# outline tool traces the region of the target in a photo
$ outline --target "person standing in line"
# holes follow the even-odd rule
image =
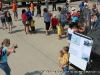
[[[49,10],[49,0],[45,0],[45,4],[47,9]]]
[[[50,17],[50,13],[49,13],[47,8],[44,8],[43,11],[44,11],[43,16],[44,16],[44,20],[46,27],[45,25],[46,29],[46,35],[49,35],[49,31],[51,18]]]
[[[0,17],[2,25],[2,29],[4,30],[5,29],[4,26],[5,26],[7,30],[7,27],[5,19],[5,14],[4,10],[0,9]]]
[[[58,12],[58,16],[61,12],[61,7],[57,7]]]
[[[6,75],[12,75],[10,74],[11,70],[8,64],[8,58],[7,57],[11,54],[9,53],[14,53],[16,48],[17,48],[17,45],[15,44],[10,48],[9,49],[10,43],[10,39],[4,39],[2,43],[1,42],[2,48],[2,53],[3,53],[1,58],[0,59],[0,68],[4,71]]]
[[[61,23],[58,23],[57,30],[58,35],[58,39],[61,40],[62,34],[62,27]]]
[[[33,17],[34,15],[34,10],[35,10],[33,1],[31,1],[30,6],[30,10],[32,14]]]
[[[64,4],[62,8],[66,14],[69,12],[69,4],[67,2],[65,5]]]
[[[82,9],[84,8],[84,1],[82,1],[79,5],[80,10],[82,13]]]
[[[65,12],[64,13],[64,9],[61,9],[61,12],[58,17],[58,20],[62,27],[62,34],[64,34],[64,28],[66,24],[67,18],[67,16]]]
[[[39,14],[41,18],[41,6],[40,2],[37,2],[37,11],[36,18]]]
[[[29,29],[29,23],[28,18],[26,14],[26,10],[24,9],[23,8],[21,16],[22,18],[22,22],[25,27],[24,28],[26,35],[29,34],[30,34]]]
[[[17,5],[15,1],[13,1],[12,6],[12,10],[14,14],[14,20],[17,21],[18,19],[18,14],[17,9]]]
[[[30,8],[27,8],[26,14],[28,18],[29,23],[29,25],[32,19],[32,14],[30,10]]]
[[[56,12],[56,0],[52,0],[52,11],[54,11],[54,8]]]
[[[13,26],[12,20],[11,13],[10,15],[9,9],[10,8],[6,7],[5,15],[6,21],[7,22],[9,27],[8,26],[9,30],[10,35],[12,32],[12,24]]]
[[[54,33],[58,32],[56,30],[58,29],[56,27],[58,23],[58,20],[56,14],[53,14],[53,18],[52,16],[51,21],[53,30],[53,34]]]
[[[97,0],[97,5],[100,4],[100,0]]]

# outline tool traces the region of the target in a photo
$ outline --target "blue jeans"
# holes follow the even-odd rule
[[[56,11],[56,2],[52,2],[52,10],[54,10],[55,9]]]
[[[3,63],[0,63],[0,68],[4,71],[6,75],[10,75],[10,72],[11,70],[7,62]]]
[[[64,66],[66,67],[63,67],[63,74],[61,75],[68,75],[69,74],[69,70],[68,66]]]

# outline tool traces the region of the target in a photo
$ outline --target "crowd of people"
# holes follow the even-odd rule
[[[52,9],[54,12],[54,9],[58,11],[58,13],[56,14],[50,13],[48,9],[49,9],[48,0],[45,1],[46,5],[46,8],[43,9],[43,14],[45,26],[46,33],[44,34],[49,35],[51,30],[53,34],[58,34],[58,38],[59,40],[62,39],[62,35],[64,35],[68,37],[68,41],[70,45],[70,43],[72,34],[75,32],[77,32],[83,34],[85,32],[87,24],[87,20],[88,21],[86,17],[85,18],[85,14],[83,15],[81,15],[82,11],[83,13],[85,9],[89,9],[90,11],[91,17],[90,15],[91,23],[91,28],[92,28],[97,19],[99,15],[99,12],[97,6],[96,8],[96,4],[93,4],[92,8],[90,7],[88,2],[86,1],[82,1],[79,5],[79,9],[80,10],[76,11],[75,7],[71,7],[71,11],[69,11],[70,7],[69,9],[70,4],[70,0],[67,1],[63,7],[57,7],[56,9],[56,5],[55,0],[53,1],[53,5]],[[22,9],[21,19],[22,17],[22,22],[24,26],[25,33],[28,34],[36,33],[34,22],[35,24],[35,21],[33,19],[35,7],[33,2],[31,1],[30,5],[31,6],[26,9],[28,10]],[[12,48],[8,48],[10,44],[10,40],[9,39],[5,39],[2,44],[3,50],[3,51],[8,53],[4,55],[4,56],[0,62],[5,63],[3,64],[0,63],[0,68],[4,70],[7,75],[10,75],[10,69],[7,63],[7,57],[10,53],[14,52],[14,51],[16,47],[16,45],[15,44]],[[3,29],[8,29],[9,27],[9,33],[12,33],[12,24],[13,26],[12,20],[11,13],[10,15],[9,9],[7,6],[5,11],[4,11],[1,6],[0,11],[0,17],[2,25],[2,29],[5,30]],[[67,45],[65,48],[64,46],[62,50],[60,50],[59,60],[58,58],[59,63],[59,67],[62,69],[63,69],[64,74],[67,75],[68,75],[69,68],[68,65],[69,54],[68,50],[69,52],[69,48]],[[19,21],[18,18],[18,12],[17,5],[15,1],[13,1],[12,8],[12,10],[14,14],[14,19],[15,21]],[[39,15],[41,18],[41,3],[39,0],[36,5],[37,11],[36,18]],[[81,21],[81,16],[83,16],[83,26],[81,26],[80,19]],[[68,30],[66,32],[65,29],[66,24],[68,26]],[[7,67],[2,67],[4,65]],[[8,28],[7,26],[8,23]],[[7,25],[6,23],[7,21]]]
[[[87,26],[87,22],[90,20],[86,18],[86,15],[89,15],[90,13],[91,28],[92,29],[94,24],[98,18],[100,16],[99,11],[95,3],[94,5],[93,3],[92,8],[90,7],[88,2],[86,0],[85,2],[81,2],[79,5],[79,9],[81,10],[77,11],[76,12],[75,7],[73,7],[71,8],[71,12],[67,11],[67,14],[65,9],[65,12],[63,8],[61,9],[59,6],[58,9],[59,9],[58,14],[60,10],[60,14],[58,16],[58,24],[59,22],[58,27],[59,25],[59,23],[62,28],[63,31],[64,29],[64,27],[66,23],[66,21],[64,21],[64,19],[67,20],[68,28],[66,35],[68,36],[68,41],[70,45],[70,43],[72,34],[75,32],[77,32],[83,34],[85,31]],[[69,64],[69,60],[68,60],[70,56],[70,53],[67,51],[69,51],[69,47],[67,46],[65,47],[61,50],[60,51],[60,55],[58,56],[60,56],[58,61],[59,63],[59,67],[63,70],[63,74],[61,75],[69,75],[69,69],[68,64],[69,66],[68,62]],[[81,18],[81,15],[83,18],[82,17],[83,21],[83,25],[82,27],[80,22]],[[87,9],[89,10],[89,14],[86,12],[86,14],[84,14]],[[66,8],[68,11],[68,5],[70,4],[66,4],[67,8]],[[61,19],[61,15],[63,15],[63,18],[61,22]],[[69,14],[70,12],[70,16]],[[65,17],[67,18],[64,18]]]

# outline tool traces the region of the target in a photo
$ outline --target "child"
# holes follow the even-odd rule
[[[63,50],[60,50],[59,55],[58,61],[59,65],[60,68],[63,63],[63,54],[64,56]]]
[[[69,72],[69,52],[68,54],[69,50],[69,48],[70,47],[67,46],[63,47],[63,51],[64,55],[63,56],[63,60],[64,62],[61,66],[65,75],[68,75],[69,74],[68,70]]]
[[[61,7],[57,7],[58,12],[58,16],[61,12]]]
[[[53,33],[56,33],[56,26],[58,23],[58,19],[56,18],[56,14],[53,14],[53,16],[51,20],[52,23]]]
[[[57,29],[58,33],[58,38],[60,41],[62,34],[62,27],[60,23],[58,25],[58,31]]]
[[[31,26],[31,31],[32,33],[36,33],[35,28],[34,22],[35,24],[35,22],[32,18],[31,22],[30,26],[31,24],[30,28]]]
[[[68,33],[67,31],[68,39],[68,40],[69,45],[72,37],[73,32],[74,34],[74,24],[73,21],[70,25],[69,23]]]

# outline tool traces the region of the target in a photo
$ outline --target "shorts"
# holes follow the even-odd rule
[[[13,25],[12,20],[11,22],[7,22],[9,26],[12,26]]]
[[[5,19],[1,19],[1,23],[5,23]]]
[[[63,23],[61,22],[62,27],[65,27],[66,23]]]
[[[30,25],[25,23],[27,22],[22,21],[22,22],[24,26],[28,26]]]
[[[14,15],[14,16],[18,16],[18,15],[17,11],[13,11]]]
[[[54,31],[55,30],[57,29],[56,26],[52,26]]]
[[[46,30],[49,30],[50,26],[50,22],[45,22],[46,27],[45,25]]]

